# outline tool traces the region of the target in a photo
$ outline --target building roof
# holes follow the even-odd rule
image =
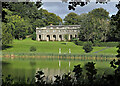
[[[80,27],[80,25],[51,25],[47,26],[47,28],[52,27]]]
[[[38,27],[35,29],[44,29],[54,27],[52,28],[56,28],[69,27],[80,27],[82,25],[50,25],[45,27],[39,28]]]

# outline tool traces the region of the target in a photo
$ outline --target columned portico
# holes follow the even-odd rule
[[[51,25],[46,27],[40,28],[36,28],[36,40],[39,41],[63,41],[66,39],[64,38],[66,34],[67,36],[68,34],[68,40],[71,40],[73,38],[77,38],[77,34],[79,33],[79,29],[77,28],[80,28],[80,25]]]

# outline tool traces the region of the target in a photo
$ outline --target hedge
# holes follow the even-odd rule
[[[92,44],[94,45],[93,46],[106,47],[114,47],[118,46],[119,42],[96,42]],[[73,41],[76,45],[83,46],[85,42],[86,44],[86,41],[85,41]]]

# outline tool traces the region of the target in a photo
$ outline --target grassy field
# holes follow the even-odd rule
[[[12,47],[8,48],[6,48],[6,49],[2,51],[4,52],[16,52],[23,53],[21,52],[28,53],[30,52],[30,47],[32,46],[36,47],[37,50],[34,52],[39,53],[59,53],[59,48],[61,48],[61,53],[69,53],[69,48],[71,49],[71,53],[74,54],[81,54],[85,53],[83,49],[82,50],[83,46],[78,46],[76,45],[72,42],[67,42],[67,44],[65,45],[66,42],[48,42],[44,41],[40,42],[38,41],[34,41],[29,38],[28,38],[24,40],[14,40],[13,43],[14,44],[8,45]],[[99,54],[117,54],[116,50],[118,49],[115,47],[111,47],[106,49],[102,51],[99,50],[101,50],[107,47],[93,47],[93,52],[92,50],[91,54],[95,54],[93,53],[99,51],[98,53]]]

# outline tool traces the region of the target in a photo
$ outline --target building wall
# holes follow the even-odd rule
[[[78,28],[81,26],[61,26],[63,27],[57,26],[47,26],[49,27],[37,28],[36,29],[36,40],[39,41],[63,41],[66,39],[64,37],[67,33],[68,37],[68,40],[70,40],[74,37],[78,38],[77,37],[79,32]]]

